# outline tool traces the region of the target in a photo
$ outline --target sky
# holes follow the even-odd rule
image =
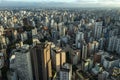
[[[52,2],[50,1],[57,2],[74,2],[78,0],[2,0],[5,1],[17,1],[30,2]]]
[[[92,3],[90,2],[95,3],[97,2],[98,3],[103,3],[101,2],[106,3],[112,3],[110,2],[115,3],[120,3],[120,0],[1,0],[4,1],[17,1],[30,2],[43,2],[44,1],[49,2],[53,1],[54,2],[76,2],[74,3],[79,2],[81,2]]]
[[[20,2],[18,1],[27,2],[60,2],[71,3],[75,3],[79,5],[80,4],[90,5],[94,4],[98,4],[108,6],[119,6],[120,8],[120,0],[0,0],[1,2],[4,1],[13,1]]]

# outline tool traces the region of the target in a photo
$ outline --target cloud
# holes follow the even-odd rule
[[[99,3],[104,2],[114,2],[112,3],[116,2],[120,2],[120,0],[76,0],[76,2],[89,2],[87,3],[91,2],[95,3],[93,2],[99,2],[97,3],[101,2]]]
[[[111,6],[116,7],[114,6],[119,7],[120,5],[120,0],[76,0],[76,3],[82,4],[86,4],[90,5],[94,4],[92,5],[98,4],[104,6]]]

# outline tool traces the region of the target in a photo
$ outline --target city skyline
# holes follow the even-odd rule
[[[103,7],[99,8],[100,7],[95,7],[89,8],[86,7],[86,5],[81,5],[87,8],[81,8],[82,7],[75,8],[76,5],[73,3],[75,5],[69,5],[62,2],[44,3],[35,2],[31,3],[23,2],[4,2],[4,4],[12,4],[4,7],[0,7],[0,80],[120,80],[120,8]],[[68,9],[67,6],[71,6]]]

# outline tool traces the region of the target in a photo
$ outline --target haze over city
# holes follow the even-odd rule
[[[54,7],[52,6],[58,7],[62,7],[60,6],[65,7],[120,7],[120,1],[118,0],[1,0],[1,6],[21,6],[23,5],[28,6],[39,6],[43,4],[44,4],[44,7],[49,6]],[[20,1],[21,3],[21,5],[19,3]],[[35,3],[37,4],[34,4]],[[58,5],[59,4],[61,5]]]

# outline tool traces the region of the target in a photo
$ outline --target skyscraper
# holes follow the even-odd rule
[[[65,63],[62,67],[59,73],[59,74],[60,79],[58,80],[71,80],[72,76],[72,65],[67,63]]]
[[[85,43],[82,47],[82,58],[83,60],[87,59],[87,45]]]
[[[94,36],[97,40],[98,39],[101,37],[102,33],[102,26],[103,22],[97,22],[95,23],[94,32]]]
[[[98,50],[99,44],[97,41],[94,41],[91,43],[92,42],[88,43],[88,56],[95,54]]]
[[[13,54],[15,55],[11,56],[10,61],[10,69],[15,69],[13,70],[17,71],[18,76],[20,80],[33,80],[32,72],[31,59],[29,49],[29,45],[23,45],[21,48],[13,50]]]
[[[61,66],[66,62],[66,54],[63,50],[62,52],[62,49],[58,47],[54,47],[56,48],[53,48],[52,53],[52,60],[53,66],[57,72],[58,71],[59,71]]]
[[[39,44],[38,44],[34,47],[31,49],[31,56],[32,64],[33,78],[35,80],[51,80],[52,74],[52,69],[51,65],[50,52],[51,44],[48,42],[43,42]]]
[[[108,49],[106,50],[111,51],[115,51],[117,43],[117,36],[113,36],[109,38]]]
[[[81,46],[82,45],[78,42],[82,42],[80,41],[84,40],[84,33],[82,32],[77,32],[76,34],[76,38],[75,43],[77,48],[80,48]],[[79,46],[77,45],[80,44]]]

